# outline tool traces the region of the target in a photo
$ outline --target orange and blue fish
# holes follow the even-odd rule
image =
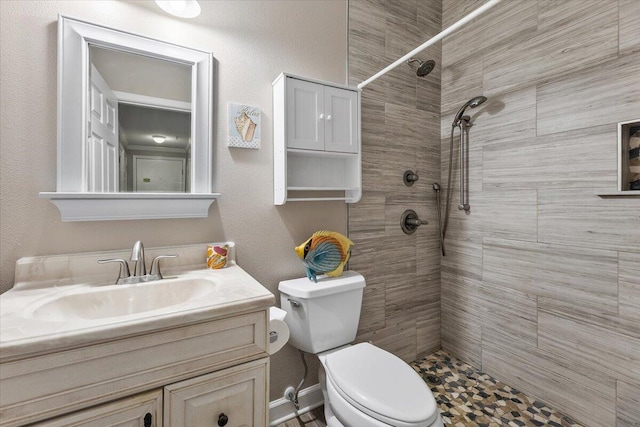
[[[315,232],[310,238],[295,248],[296,254],[300,257],[305,268],[307,277],[312,281],[317,282],[317,275],[322,274],[333,277],[340,276],[351,255],[351,246],[353,246],[353,242],[345,236],[336,232],[322,230]]]

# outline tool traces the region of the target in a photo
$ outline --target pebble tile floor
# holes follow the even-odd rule
[[[434,393],[445,427],[530,427],[543,426],[566,427],[584,427],[572,419],[552,409],[543,402],[530,398],[523,393],[462,362],[442,351],[439,351],[409,365],[419,373]],[[276,427],[327,427],[321,407],[279,425]]]

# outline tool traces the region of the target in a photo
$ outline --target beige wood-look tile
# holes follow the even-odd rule
[[[472,279],[478,282],[482,280],[483,268],[483,257],[482,240],[459,240],[453,237],[445,238],[446,256],[441,258],[441,265],[443,284],[443,292],[447,282],[454,280],[459,283],[467,279]],[[445,282],[445,272],[447,280]]]
[[[385,135],[385,125],[384,121],[385,109],[385,102],[377,98],[384,98],[384,93],[380,96],[373,92],[368,91],[362,95],[361,112],[362,136],[362,143],[364,151],[368,145],[384,145]],[[376,84],[377,82],[372,83],[372,85]]]
[[[490,334],[499,334],[525,345],[537,346],[537,297],[533,292],[527,293],[507,288],[490,285],[484,283],[480,286],[479,293],[483,311],[481,316],[482,328],[482,336]]]
[[[630,319],[634,319],[640,330],[640,252],[636,253],[619,252],[619,312],[620,316]]]
[[[487,0],[469,0],[465,1],[455,0],[443,0],[442,5],[442,27],[446,28],[458,21],[484,4]]]
[[[541,350],[550,352],[569,361],[577,361],[590,364],[593,370],[609,374],[618,378],[629,377],[640,383],[640,338],[629,336],[607,328],[579,321],[558,315],[540,311],[538,317],[538,346]]]
[[[640,383],[628,383],[623,380],[617,380],[617,422],[616,427],[636,427],[640,426]]]
[[[370,191],[409,194],[413,191],[404,185],[402,178],[405,171],[410,169],[415,171],[417,162],[416,155],[417,148],[395,145],[393,139],[387,144],[382,146],[374,145],[363,146],[362,159],[362,181],[363,191]]]
[[[373,344],[383,349],[392,353],[406,362],[414,361],[417,357],[416,336],[416,319],[405,321],[395,324],[388,324],[385,328],[374,331],[371,335],[371,340]]]
[[[548,134],[583,128],[587,125],[592,126],[607,124],[614,124],[621,121],[637,119],[640,112],[640,84],[638,80],[640,73],[640,53],[625,56],[602,65],[592,67],[566,77],[553,80],[538,87],[538,104],[537,129],[538,135]],[[611,140],[611,151],[617,145]]]
[[[482,337],[481,320],[484,309],[480,293],[481,281],[468,277],[464,277],[458,274],[451,274],[443,267],[441,289],[441,337],[443,349],[457,355],[475,366],[480,366],[481,360],[481,345]]]
[[[384,121],[385,119],[387,141],[396,146],[409,147],[416,148],[422,145],[422,136],[426,134],[435,134],[439,133],[440,125],[436,120],[439,116],[438,114],[394,104],[386,103]]]
[[[451,114],[451,118],[444,123],[442,128],[443,136],[447,135],[452,123],[453,116],[462,105],[470,99],[483,93],[483,65],[481,57],[471,55],[463,60],[442,68],[441,91],[441,111]]]
[[[440,321],[440,301],[438,300],[427,305],[423,310],[421,315],[416,318],[416,324],[417,358],[441,349],[440,330],[441,326]]]
[[[434,274],[430,276],[414,275],[400,275],[393,279],[388,281],[385,287],[385,310],[386,322],[389,323],[391,319],[396,319],[396,324],[398,320],[408,321],[414,319],[422,315],[426,307],[440,301],[440,278],[439,274]]]
[[[485,56],[505,45],[511,45],[521,43],[535,35],[537,27],[537,3],[529,0],[511,0],[498,4],[458,30],[454,36],[445,37],[442,44],[447,50],[447,54],[443,61],[444,66],[448,66],[471,55]]]
[[[541,242],[625,251],[638,251],[640,247],[640,205],[638,199],[630,198],[602,198],[595,195],[596,190],[591,188],[581,189],[538,190],[538,240]]]
[[[619,54],[621,55],[630,53],[634,51],[640,50],[640,25],[638,25],[637,20],[638,16],[640,16],[640,3],[636,0],[619,0]]]
[[[377,68],[384,65],[385,60],[381,54],[385,48],[386,13],[381,2],[373,0],[351,0],[349,4],[349,37],[348,41],[349,57],[349,80],[351,84],[356,84],[371,76],[371,67]],[[369,85],[367,91],[371,90]]]
[[[436,235],[434,236],[430,234],[422,233],[416,237],[416,266],[417,274],[422,275],[427,275],[440,274],[440,266],[441,256],[439,238],[436,230]],[[435,223],[434,226],[437,231],[437,218],[433,219]]]
[[[548,402],[553,402],[554,408],[589,426],[615,426],[615,418],[616,392],[614,379],[604,382],[597,378],[593,378],[587,373],[580,373],[573,370],[573,366],[566,361],[560,360],[554,355],[529,346],[520,346],[510,340],[502,338],[496,341],[484,341],[482,351],[482,370],[500,380],[535,398]]]
[[[365,334],[385,327],[386,322],[385,303],[385,289],[386,279],[381,279],[374,275],[367,274],[365,277],[366,283],[363,294],[363,300],[361,310],[360,319],[358,327],[358,335]]]
[[[417,149],[416,168],[415,172],[419,175],[420,179],[411,187],[415,193],[427,195],[429,199],[434,199],[430,201],[427,204],[435,206],[435,194],[432,185],[435,182],[440,182],[441,177],[440,166],[441,161],[440,154],[440,139],[439,135],[428,134],[423,137],[423,144]]]
[[[385,233],[385,193],[374,191],[363,191],[361,200],[357,203],[348,205],[349,215],[349,234],[352,238],[356,235],[358,238],[377,237],[383,237]]]
[[[606,0],[595,2],[579,0],[538,2],[538,29],[537,34],[518,43],[511,43],[501,48],[488,52],[484,56],[484,87],[486,96],[524,86],[529,86],[559,74],[568,73],[575,75],[581,70],[617,57],[618,51],[618,17],[616,0]]]
[[[465,113],[471,116],[473,126],[469,131],[469,140],[471,144],[484,146],[495,143],[504,142],[509,142],[513,144],[523,144],[520,140],[535,137],[536,133],[536,89],[533,85],[520,90],[488,97],[487,101],[474,109],[468,108]]]
[[[576,304],[596,307],[604,313],[617,314],[617,253],[612,251],[520,241],[485,238],[483,246],[483,280],[486,284],[500,286]]]
[[[471,215],[478,215],[480,219],[480,228],[486,237],[496,237],[519,240],[535,241],[537,237],[537,216],[536,212],[537,194],[536,190],[487,190],[476,194],[471,193],[468,198],[471,206]]]
[[[429,74],[423,77],[417,77],[416,82],[416,107],[419,109],[436,113],[435,119],[438,124],[440,120],[441,77],[440,52],[436,55],[430,55],[420,54],[420,57],[422,57],[436,61],[435,69]],[[439,138],[439,134],[432,136]],[[437,47],[439,48],[439,43]]]
[[[352,249],[352,256],[349,264],[350,268],[359,272],[365,276],[365,279],[370,280],[374,277],[379,280],[392,279],[399,274],[415,274],[416,270],[415,251],[415,243],[407,245],[407,240],[403,237],[398,237],[388,236],[384,238],[359,238],[353,236],[354,245]]]
[[[617,132],[615,124],[596,127],[539,137],[535,137],[515,142],[510,141],[483,146],[483,189],[532,188],[603,187],[610,186],[614,189],[617,184],[617,156],[613,142],[617,140]]]
[[[384,3],[386,18],[385,47],[385,53],[387,57],[398,58],[402,56],[412,49],[411,46],[416,46],[420,44],[417,23],[417,14],[418,0],[386,0]]]
[[[417,103],[417,90],[416,92],[417,76],[412,67],[407,64],[402,64],[379,78],[383,82],[385,89],[385,95],[386,99],[394,104],[412,109],[416,109]],[[371,70],[371,76],[380,70]],[[395,57],[387,63],[392,63],[396,59]],[[411,121],[411,116],[407,116],[407,121]]]
[[[442,28],[442,0],[419,0],[417,7],[417,20],[419,33],[425,41],[429,38],[439,33]]]
[[[593,305],[578,304],[575,302],[561,300],[554,297],[550,297],[538,296],[538,309],[551,314],[591,325],[608,329],[635,339],[640,339],[640,322],[603,310],[601,306]]]

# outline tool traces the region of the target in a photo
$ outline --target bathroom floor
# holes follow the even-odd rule
[[[462,362],[442,351],[438,351],[420,360],[410,363],[411,367],[419,373],[434,393],[445,426],[464,427],[529,427],[542,426],[583,427],[568,417],[552,409],[542,402],[529,397],[523,393]],[[276,427],[326,427],[321,407],[279,425]]]

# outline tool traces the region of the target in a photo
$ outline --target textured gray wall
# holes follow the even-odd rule
[[[640,119],[640,2],[635,0],[559,1],[506,0],[456,34],[442,40],[442,181],[446,180],[451,122],[456,110],[470,98],[482,94],[490,98],[480,109],[468,110],[476,124],[470,131],[470,214],[463,214],[453,206],[447,240],[448,256],[442,259],[442,342],[443,348],[515,387],[546,402],[591,427],[640,425],[640,212],[640,198],[599,198],[597,191],[616,191],[617,121]],[[483,2],[443,0],[443,27],[450,25]],[[454,179],[454,203],[457,203],[458,179]],[[454,158],[454,177],[458,178],[457,152]]]
[[[363,196],[360,203],[349,206],[349,232],[354,244],[350,268],[363,274],[367,280],[358,340],[370,341],[408,361],[416,360],[418,356],[440,349],[440,260],[437,236],[436,203],[431,184],[440,179],[440,108],[440,47],[439,43],[418,56],[423,59],[435,59],[437,68],[426,78],[416,78],[415,67],[403,65],[364,88],[362,95],[362,126]],[[427,1],[387,0],[349,0],[349,83],[355,85],[366,79],[440,31],[440,0]],[[412,235],[405,235],[400,228],[400,216],[405,209],[413,209],[430,224],[421,227]],[[402,183],[403,172],[408,169],[419,172],[420,180],[410,188]]]

